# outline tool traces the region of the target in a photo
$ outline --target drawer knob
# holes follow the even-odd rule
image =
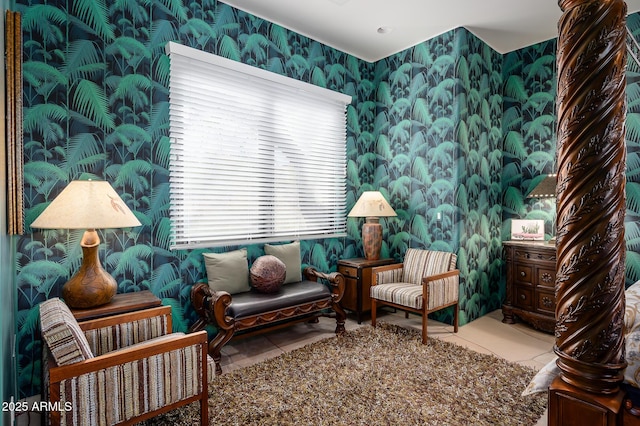
[[[523,271],[521,271],[520,274],[522,277],[525,277],[526,275],[527,274]]]
[[[520,298],[521,300],[525,300],[526,298],[527,297],[523,294],[520,294]]]

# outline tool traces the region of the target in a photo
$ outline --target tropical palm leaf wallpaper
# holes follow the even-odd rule
[[[457,29],[378,62],[376,75],[379,81],[376,97],[378,113],[374,124],[376,163],[373,186],[383,191],[398,214],[397,218],[387,221],[387,249],[391,256],[401,259],[407,247],[419,247],[456,252],[461,273],[460,320],[462,325],[500,307],[505,290],[500,288],[502,265],[501,225],[502,115],[502,57],[466,30]],[[433,315],[440,320],[451,323],[453,310],[445,310]]]
[[[627,179],[626,188],[626,202],[627,208],[625,222],[626,260],[626,283],[627,287],[640,279],[640,64],[633,61],[629,54],[627,70],[627,110],[626,131],[627,165],[626,174]],[[627,21],[627,27],[636,40],[640,40],[640,14],[636,13],[628,16]]]
[[[503,225],[502,240],[510,239],[511,219],[541,219],[545,221],[545,233],[547,237],[555,236],[555,199],[537,199],[525,197],[539,181],[541,175],[555,172],[556,129],[556,46],[558,40],[554,39],[526,48],[505,54],[503,60],[503,161],[502,179],[503,193]],[[629,55],[627,69],[627,104],[628,112],[626,124],[627,167],[625,236],[626,244],[626,287],[640,280],[640,228],[638,224],[640,219],[640,66]],[[627,17],[627,26],[635,39],[640,41],[640,14],[636,13]]]
[[[555,199],[542,199],[526,198],[526,194],[533,190],[542,175],[555,172],[556,82],[556,38],[524,49],[505,54],[503,64],[503,113],[502,122],[504,138],[503,143],[503,161],[502,180],[504,193],[503,204],[503,214],[504,218],[502,240],[510,239],[511,219],[541,219],[545,221],[545,233],[548,239],[555,234]]]
[[[195,319],[188,292],[195,282],[206,279],[201,250],[169,251],[169,106],[168,93],[169,59],[164,53],[165,42],[174,41],[353,96],[353,103],[347,108],[347,205],[350,209],[362,191],[379,188],[387,197],[399,216],[385,220],[383,255],[401,260],[408,246],[456,251],[461,272],[460,321],[462,325],[500,307],[504,294],[502,247],[506,219],[524,217],[544,218],[551,235],[554,215],[552,203],[524,199],[524,195],[538,174],[554,170],[555,81],[554,40],[506,55],[499,55],[465,29],[454,30],[375,63],[366,62],[214,0],[187,2],[180,0],[17,0],[16,8],[23,15],[25,203],[27,227],[70,180],[93,177],[111,182],[144,226],[129,230],[103,230],[100,256],[105,268],[115,276],[121,293],[149,289],[172,308],[175,328],[184,332]],[[61,286],[81,264],[80,231],[34,230],[16,240],[17,336],[17,361],[20,398],[40,393],[41,355],[37,305],[45,299],[60,295]],[[303,262],[325,271],[335,271],[338,259],[361,256],[360,220],[348,220],[348,238],[302,241]],[[628,194],[630,211],[637,212],[640,192],[632,185]],[[629,249],[640,251],[635,225],[629,225]],[[250,261],[264,253],[260,244],[247,247]],[[630,280],[638,276],[640,260],[630,262]],[[438,320],[451,322],[453,311],[438,312]],[[630,179],[636,178],[637,161],[629,164]],[[627,126],[632,140],[637,140],[638,129]],[[637,101],[629,103],[630,112],[637,114]],[[630,88],[630,97],[639,90]]]

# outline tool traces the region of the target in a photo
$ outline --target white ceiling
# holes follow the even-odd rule
[[[385,58],[457,27],[465,27],[499,53],[505,53],[543,41],[557,37],[557,23],[562,13],[557,0],[356,0],[220,0],[225,3],[277,24],[359,58],[371,62]],[[629,13],[640,11],[640,0],[626,0]],[[381,27],[390,28],[389,32],[381,34],[376,31]]]

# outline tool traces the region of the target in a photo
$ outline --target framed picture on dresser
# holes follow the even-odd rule
[[[539,240],[544,240],[544,220],[525,220],[513,219],[511,225],[511,240],[530,240],[534,241]]]

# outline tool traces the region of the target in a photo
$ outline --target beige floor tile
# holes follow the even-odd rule
[[[496,355],[490,350],[482,345],[477,343],[463,338],[457,334],[450,334],[452,335],[442,337],[441,339],[448,342],[459,345],[459,346],[476,351],[476,352],[489,355]]]
[[[479,344],[498,356],[500,356],[510,361],[517,362],[529,360],[548,352],[552,351],[552,344],[548,343],[545,339],[541,339],[522,332],[517,328],[498,322],[491,318],[482,317],[468,325],[460,327],[459,336],[461,338]]]
[[[284,329],[280,332],[269,335],[268,340],[275,346],[285,351],[293,350],[301,347],[316,341],[335,336],[335,331],[336,323],[334,319],[324,318],[320,318],[318,323],[300,323]]]

